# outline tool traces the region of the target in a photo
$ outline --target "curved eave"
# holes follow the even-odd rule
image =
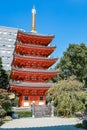
[[[55,50],[56,46],[57,45],[51,46],[43,46],[39,45],[27,44],[25,43],[24,45],[22,42],[16,41],[15,45],[16,43],[16,47],[17,46],[29,48],[33,48],[37,49],[35,48],[39,49],[37,48],[42,49],[50,49],[54,48]]]
[[[10,78],[14,80],[30,81],[31,80],[35,82],[36,78],[38,82],[39,81],[41,80],[42,81],[47,81],[52,78],[53,78],[59,74],[59,71],[57,70],[54,71],[50,70],[40,70],[36,69],[38,70],[32,69],[21,69],[13,68],[11,72],[11,74]],[[35,77],[35,79],[32,79],[32,77]],[[42,79],[39,79],[40,78]]]
[[[32,64],[36,66],[39,64],[44,68],[44,67],[48,67],[47,68],[53,65],[58,59],[59,58],[43,58],[39,57],[25,56],[15,54],[13,60],[12,65],[15,66],[22,67],[26,67],[27,66],[28,68],[28,65],[32,65]]]
[[[29,96],[33,95],[32,96],[42,95],[46,95],[47,90],[48,92],[49,87],[43,87],[45,86],[41,87],[39,87],[31,86],[33,87],[29,86],[21,86],[20,84],[20,86],[12,84],[10,84],[9,90],[19,94],[22,95],[31,95]]]
[[[15,49],[15,51],[18,55],[18,53],[22,55],[34,55],[38,56],[36,55],[46,56],[46,57],[50,55],[56,48],[56,46],[46,46],[48,47],[42,46],[28,45],[24,44],[26,45],[22,44],[18,44],[17,42]]]
[[[27,32],[18,30],[18,33],[30,36],[34,36],[43,37],[48,37],[46,38],[50,37],[53,37],[54,39],[54,35],[47,34],[43,34],[31,32]]]
[[[47,60],[45,61],[50,60],[58,60],[58,58],[48,57],[41,57],[29,56],[22,55],[14,53],[14,58],[20,59],[18,58],[22,59],[31,60],[42,60],[40,61],[45,60],[43,61]]]
[[[34,83],[30,82],[31,83],[11,83],[10,86],[14,86],[25,87],[30,87],[28,88],[33,87],[35,88],[38,87],[36,88],[41,87],[51,87],[53,85],[50,83],[36,83],[38,82]]]
[[[28,43],[34,44],[47,46],[53,39],[54,37],[54,35],[43,35],[36,33],[27,33],[19,31],[18,33],[17,40],[20,42],[29,44]]]
[[[26,72],[39,73],[47,73],[51,74],[52,73],[58,73],[60,71],[58,70],[45,70],[33,69],[21,68],[12,67],[13,72],[14,71],[17,71],[21,73],[22,72]]]

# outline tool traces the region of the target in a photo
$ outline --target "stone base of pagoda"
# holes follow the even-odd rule
[[[24,95],[26,96],[22,95],[19,97],[19,101],[18,106],[21,107],[29,107],[34,103],[36,105],[46,105],[46,96],[28,96]]]

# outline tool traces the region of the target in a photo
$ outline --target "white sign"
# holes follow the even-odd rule
[[[39,102],[39,105],[44,105],[44,102]]]
[[[24,106],[27,107],[29,106],[29,102],[24,102]]]

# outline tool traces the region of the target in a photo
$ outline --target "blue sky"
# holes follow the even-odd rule
[[[53,34],[56,36],[51,44],[56,44],[57,48],[55,52],[51,55],[54,56],[58,56],[60,60],[61,56],[62,58],[63,53],[66,49],[68,47],[69,43],[77,43],[79,44],[83,42],[87,45],[87,0],[1,0],[0,3],[0,26],[4,26],[16,28],[21,28],[29,32],[30,30],[31,32],[31,10],[34,4],[37,11],[36,18],[36,29],[38,33],[45,34]]]

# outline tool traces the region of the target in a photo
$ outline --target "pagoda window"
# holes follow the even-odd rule
[[[26,97],[25,95],[24,100],[28,101],[29,100],[27,95]]]
[[[43,96],[40,96],[39,100],[42,101],[43,100]]]

